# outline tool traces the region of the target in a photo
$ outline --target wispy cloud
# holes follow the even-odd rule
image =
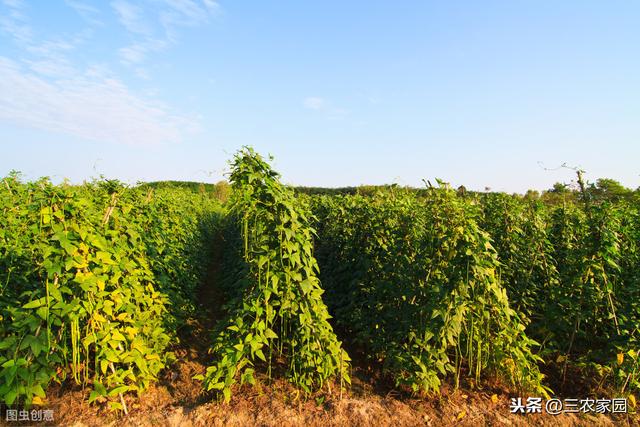
[[[3,95],[0,99],[0,119],[28,127],[55,132],[60,132],[87,139],[128,144],[152,144],[164,142],[179,142],[185,130],[197,128],[197,121],[171,114],[166,107],[140,97],[133,93],[121,82],[97,69],[91,69],[80,75],[64,80],[48,81],[22,67],[17,63],[9,59],[0,57],[0,91]]]
[[[321,112],[327,115],[328,118],[333,119],[340,119],[344,117],[350,113],[350,111],[346,109],[337,107],[330,102],[324,98],[315,96],[311,96],[304,99],[302,104],[304,108],[315,111]]]
[[[72,74],[74,71],[69,61],[63,58],[45,58],[47,59],[31,60],[24,60],[31,70],[43,76],[58,77]]]
[[[28,65],[31,70],[41,75],[53,77],[68,76],[74,72],[71,62],[66,55],[76,49],[77,45],[82,43],[79,36],[73,40],[49,40],[38,43],[34,42],[30,43],[25,46],[25,51],[32,55],[33,59],[24,59],[23,62]]]
[[[111,1],[111,5],[118,17],[119,21],[129,32],[149,36],[152,32],[151,26],[146,20],[143,14],[143,10],[135,4],[123,0]]]
[[[149,53],[155,52],[159,52],[167,48],[168,44],[165,40],[149,38],[119,49],[118,52],[122,62],[128,65],[140,64],[146,60]]]
[[[308,97],[303,100],[303,104],[305,108],[313,110],[321,110],[326,107],[326,102],[323,98],[317,97]]]
[[[12,59],[0,56],[0,121],[52,132],[59,132],[85,139],[130,144],[149,144],[165,142],[179,142],[187,134],[199,128],[199,118],[180,115],[154,97],[133,91],[106,66],[97,67],[79,61],[74,52],[92,37],[94,26],[103,25],[99,19],[103,12],[84,0],[65,0],[65,4],[83,17],[86,28],[71,37],[67,34],[58,38],[53,34],[42,34],[42,29],[30,26],[29,5],[20,0],[0,0],[0,31],[22,49],[21,54]],[[216,11],[217,3],[211,1],[171,0],[151,0],[134,3],[123,0],[115,0],[110,4],[120,25],[130,34],[133,43],[114,50],[114,55],[131,68],[140,79],[150,80],[150,74],[142,65],[150,53],[162,51],[177,42],[177,34],[170,35],[166,28],[176,29],[182,25],[196,25],[207,20]],[[162,22],[164,14],[171,17]]]
[[[83,18],[87,22],[92,25],[97,25],[101,26],[105,24],[98,18],[101,14],[99,9],[93,6],[85,1],[77,0],[65,0],[65,4],[71,8]]]
[[[2,0],[6,13],[0,15],[0,29],[12,39],[23,50],[23,62],[28,65],[31,70],[44,75],[55,76],[65,75],[70,72],[70,63],[66,56],[85,41],[91,31],[86,29],[71,37],[43,39],[37,36],[30,23],[27,4],[22,1],[18,0]]]
[[[31,40],[33,35],[26,16],[24,12],[25,6],[24,2],[20,0],[1,0],[6,9],[6,13],[0,14],[0,29],[11,36],[15,40],[21,43],[27,43]]]
[[[202,2],[190,0],[163,0],[167,7],[160,12],[160,20],[169,36],[177,26],[194,26],[208,22],[209,18],[219,11],[219,5],[215,2],[210,0],[206,0]]]
[[[214,14],[219,12],[220,10],[220,6],[216,1],[212,0],[203,0],[203,2],[209,13]]]
[[[179,27],[191,27],[206,24],[219,10],[219,4],[212,0],[195,1],[191,0],[163,0],[159,2],[154,2],[151,7],[144,7],[125,0],[114,0],[111,5],[118,18],[119,23],[128,31],[133,39],[132,43],[119,49],[119,54],[122,62],[127,65],[135,65],[139,68],[139,64],[146,60],[149,54],[159,52],[177,43],[179,39]]]
[[[24,2],[23,0],[3,0],[2,3],[11,8],[18,8],[23,6]]]

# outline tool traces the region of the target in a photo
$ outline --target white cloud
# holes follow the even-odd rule
[[[27,49],[30,53],[42,55],[51,55],[52,53],[65,52],[73,50],[76,46],[67,40],[49,40],[39,44],[35,44],[27,46]]]
[[[86,14],[98,14],[100,10],[82,1],[76,0],[65,0],[65,2],[68,6],[72,8],[81,15]]]
[[[208,11],[213,14],[218,13],[220,9],[220,5],[215,1],[211,0],[203,0],[203,2]]]
[[[118,17],[119,21],[129,32],[146,35],[150,35],[152,32],[151,26],[146,21],[141,8],[134,4],[123,0],[112,1],[111,4],[112,8],[114,9]]]
[[[219,7],[216,2],[208,1],[203,2],[188,0],[164,0],[165,7],[159,11],[159,22],[163,29],[166,40],[172,43],[176,43],[179,37],[178,32],[180,27],[193,27],[207,23],[210,17],[218,13]]]
[[[191,20],[192,22],[196,22],[201,20],[206,19],[206,12],[198,3],[191,0],[165,0],[166,5],[175,12],[180,15],[186,20]]]
[[[27,43],[32,39],[33,35],[32,30],[28,24],[27,19],[24,14],[24,3],[19,0],[3,0],[3,4],[9,11],[0,15],[0,29],[4,32],[8,33],[13,39],[20,43]]]
[[[118,52],[123,63],[129,65],[138,64],[142,63],[146,59],[148,54],[152,52],[159,52],[166,48],[168,44],[166,41],[158,39],[149,38],[143,41],[136,42],[128,46],[119,49]]]
[[[100,15],[100,10],[92,5],[80,0],[65,0],[65,4],[76,11],[84,20],[93,25],[103,26],[105,24],[96,17]]]
[[[210,0],[197,1],[191,0],[162,0],[154,2],[152,8],[140,6],[124,0],[113,0],[111,5],[117,16],[120,23],[132,36],[133,41],[130,45],[119,48],[118,52],[122,62],[127,65],[136,65],[139,70],[140,64],[145,61],[150,53],[159,52],[170,47],[178,42],[179,27],[203,25],[207,23],[210,17],[218,12],[219,6],[217,2]]]
[[[19,0],[0,0],[0,30],[8,35],[23,52],[16,59],[0,58],[0,121],[51,132],[58,132],[84,139],[131,144],[149,144],[165,142],[179,142],[184,135],[198,130],[200,125],[197,117],[186,118],[174,113],[152,95],[133,92],[104,65],[83,64],[73,57],[73,52],[93,36],[93,27],[104,24],[97,20],[101,11],[83,0],[65,0],[66,5],[74,9],[85,21],[88,26],[72,37],[45,37],[33,30],[28,14],[28,5]],[[131,37],[131,43],[115,51],[123,63],[131,66],[135,75],[142,79],[150,80],[149,73],[141,65],[150,53],[162,51],[177,41],[169,37],[160,18],[163,12],[174,14],[170,25],[194,25],[205,21],[217,4],[211,1],[202,3],[188,0],[151,0],[134,4],[123,0],[114,0],[111,5],[119,20]]]
[[[133,144],[152,144],[164,142],[178,142],[185,131],[189,132],[198,128],[197,121],[174,115],[163,105],[142,98],[133,93],[121,82],[104,74],[100,69],[91,69],[84,73],[71,78],[48,81],[35,74],[24,69],[17,63],[9,59],[0,57],[0,91],[3,95],[0,99],[0,119],[28,127],[49,131],[65,133],[81,138],[100,141]]]
[[[66,54],[76,49],[76,44],[82,43],[79,39],[71,41],[50,40],[39,43],[31,43],[26,46],[25,50],[34,56],[34,59],[24,59],[23,62],[28,65],[30,69],[42,75],[53,77],[68,76],[74,72],[72,64],[67,58]]]
[[[136,44],[130,46],[119,49],[119,54],[122,59],[124,63],[130,64],[134,64],[142,62],[146,56],[146,49],[140,45],[134,45]]]
[[[327,103],[326,102],[323,98],[317,97],[308,97],[304,99],[303,104],[305,108],[313,110],[321,110],[325,108]]]
[[[324,113],[330,119],[341,119],[350,113],[350,111],[346,109],[334,106],[332,103],[325,99],[320,97],[308,97],[303,100],[303,104],[304,108]]]
[[[148,72],[143,68],[136,68],[134,71],[135,75],[144,80],[149,80],[150,78],[150,76]]]
[[[0,19],[0,27],[3,31],[8,33],[16,40],[23,43],[27,42],[31,39],[32,35],[32,31],[30,27],[16,20],[7,19],[5,16]]]
[[[11,8],[19,8],[23,7],[24,3],[22,0],[3,0],[2,3]]]
[[[24,62],[29,65],[29,68],[40,75],[53,77],[66,76],[71,75],[74,71],[72,67],[68,61],[62,58],[57,59],[52,59],[30,60]]]
[[[58,76],[67,75],[71,70],[69,62],[66,55],[74,50],[86,40],[90,34],[92,30],[86,29],[71,37],[58,38],[42,40],[37,37],[30,24],[30,20],[26,14],[26,5],[20,1],[14,0],[3,0],[3,4],[9,8],[9,13],[0,17],[0,28],[12,38],[15,43],[19,46],[24,54],[22,62],[28,65],[30,69],[40,74],[50,76]]]

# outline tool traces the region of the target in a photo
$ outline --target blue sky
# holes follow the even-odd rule
[[[77,182],[100,174],[134,183],[139,180],[177,179],[214,182],[222,178],[231,155],[242,145],[251,145],[260,152],[273,155],[285,182],[298,185],[335,186],[392,183],[419,186],[422,179],[440,178],[468,188],[523,192],[530,188],[540,190],[573,178],[571,170],[544,171],[564,163],[586,169],[588,178],[611,177],[634,189],[640,185],[640,7],[639,1],[333,1],[311,2],[287,1],[161,0],[90,2],[85,0],[43,1],[0,0],[0,176],[15,168],[30,178],[49,176],[58,181],[65,177]]]

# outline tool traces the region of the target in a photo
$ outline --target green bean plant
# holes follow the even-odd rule
[[[500,276],[517,311],[531,321],[527,331],[529,335],[543,343],[545,351],[541,353],[551,364],[559,364],[562,384],[566,381],[568,367],[582,371],[583,380],[589,382],[597,378],[599,383],[614,385],[622,393],[638,388],[638,325],[640,321],[639,292],[638,206],[633,200],[620,201],[592,200],[587,191],[582,191],[577,198],[549,205],[515,196],[488,194],[478,198],[481,205],[481,225],[491,236],[500,261]],[[579,184],[584,187],[580,173]]]
[[[5,404],[42,402],[48,385],[53,382],[71,381],[91,388],[89,402],[107,400],[112,409],[127,411],[123,394],[143,391],[174,358],[168,345],[177,341],[173,332],[193,311],[196,289],[202,278],[212,231],[215,227],[220,209],[218,203],[186,190],[159,189],[156,194],[144,188],[129,188],[116,181],[100,181],[77,186],[52,184],[46,179],[31,183],[22,183],[16,173],[1,180],[0,195],[0,344],[0,398]]]
[[[498,277],[499,261],[488,236],[473,219],[472,208],[444,184],[439,188],[432,188],[421,197],[400,189],[377,193],[374,197],[350,196],[317,198],[315,209],[319,218],[318,256],[321,267],[321,278],[327,290],[327,300],[341,330],[370,358],[382,362],[383,370],[393,377],[397,385],[408,385],[416,394],[440,390],[442,378],[452,375],[457,384],[463,376],[479,385],[484,371],[493,372],[519,388],[546,393],[537,364],[541,360],[530,351],[536,343],[524,334],[524,322],[510,306],[505,290]]]
[[[169,302],[170,322],[167,326],[173,330],[184,326],[188,319],[196,314],[198,287],[204,282],[211,259],[214,240],[222,214],[222,207],[217,201],[204,194],[178,187],[149,188],[143,187],[138,191],[129,191],[127,194],[133,207],[130,218],[139,225],[143,242],[146,248],[147,257],[157,285],[160,291],[166,294]]]
[[[102,397],[120,397],[120,401],[109,401],[111,408],[124,409],[123,392],[144,390],[172,356],[164,351],[170,338],[162,326],[166,297],[155,289],[138,228],[125,218],[131,206],[118,202],[120,194],[116,192],[109,193],[96,186],[77,188],[64,185],[55,186],[45,180],[30,184],[23,184],[13,177],[4,179],[5,187],[0,194],[0,204],[3,215],[3,225],[0,237],[0,280],[3,284],[0,305],[2,320],[0,327],[0,375],[4,380],[0,388],[0,398],[8,405],[21,398],[27,403],[44,398],[47,385],[52,381],[60,381],[70,376],[76,383],[93,386],[90,401]]]
[[[500,264],[498,268],[499,277],[507,292],[512,308],[527,320],[527,334],[533,338],[545,342],[551,338],[551,333],[546,327],[544,319],[554,314],[547,311],[553,304],[560,281],[549,233],[550,216],[545,206],[540,201],[530,201],[518,196],[497,193],[482,195],[482,213],[478,223],[492,238],[492,245],[496,250]]]
[[[338,377],[341,382],[349,382],[349,357],[342,348],[330,324],[328,311],[322,299],[323,290],[317,277],[318,266],[313,254],[313,230],[310,226],[310,213],[308,208],[295,197],[293,191],[280,183],[276,172],[257,154],[247,147],[235,156],[230,177],[233,192],[227,223],[237,242],[235,246],[240,250],[235,262],[224,270],[238,280],[226,286],[230,300],[227,306],[228,319],[222,322],[211,350],[215,360],[202,377],[206,390],[217,390],[226,401],[230,399],[233,385],[240,379],[240,384],[254,384],[257,364],[263,366],[271,378],[273,368],[280,362],[284,364],[285,377],[307,393],[324,386],[331,377]]]

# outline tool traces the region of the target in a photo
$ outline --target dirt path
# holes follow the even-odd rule
[[[208,267],[207,274],[204,281],[199,288],[197,297],[197,301],[202,310],[199,320],[206,329],[211,330],[215,325],[223,316],[223,312],[222,308],[225,300],[223,293],[221,291],[219,284],[222,279],[222,267],[225,244],[222,233],[218,232],[213,239],[211,250],[211,261]]]

